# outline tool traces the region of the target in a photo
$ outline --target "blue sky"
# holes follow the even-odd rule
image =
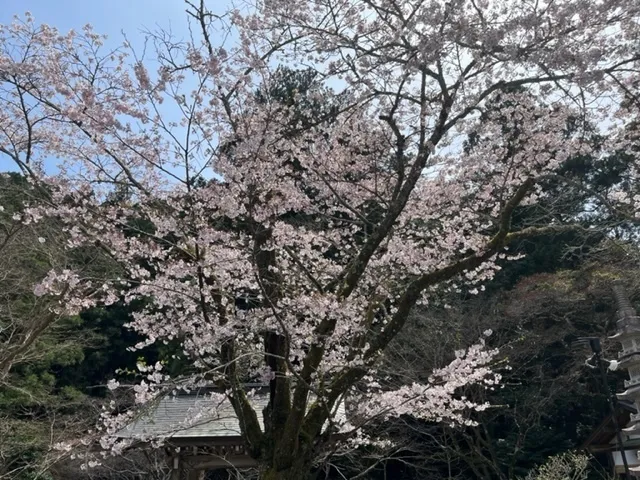
[[[61,30],[78,29],[88,23],[93,25],[96,33],[109,35],[110,39],[118,43],[123,39],[120,32],[124,31],[133,43],[142,38],[141,29],[171,28],[174,33],[182,35],[187,33],[185,6],[183,0],[1,0],[0,23],[10,23],[14,14],[22,15],[27,11],[32,13],[37,23],[45,23]],[[210,8],[221,14],[229,6],[230,0],[209,0]]]

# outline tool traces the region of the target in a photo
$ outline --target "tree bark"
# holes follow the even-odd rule
[[[303,461],[299,461],[284,470],[280,470],[275,467],[271,466],[266,467],[260,470],[259,480],[313,480],[314,476],[312,474],[312,465]]]

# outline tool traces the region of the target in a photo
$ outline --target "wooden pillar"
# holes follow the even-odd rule
[[[181,480],[182,467],[180,459],[178,455],[174,452],[171,453],[168,460],[170,471],[170,480]]]

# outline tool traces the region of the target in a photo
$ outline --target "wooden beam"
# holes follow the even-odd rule
[[[247,455],[233,455],[224,457],[209,455],[198,455],[196,456],[186,456],[182,458],[183,465],[188,464],[190,469],[201,470],[206,470],[220,468],[248,468],[257,467],[258,465],[256,460]]]

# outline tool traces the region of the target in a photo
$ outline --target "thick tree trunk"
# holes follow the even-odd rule
[[[312,465],[301,463],[300,464],[296,464],[284,470],[279,470],[274,467],[268,467],[261,469],[259,479],[262,480],[313,480],[314,476],[312,474]]]

